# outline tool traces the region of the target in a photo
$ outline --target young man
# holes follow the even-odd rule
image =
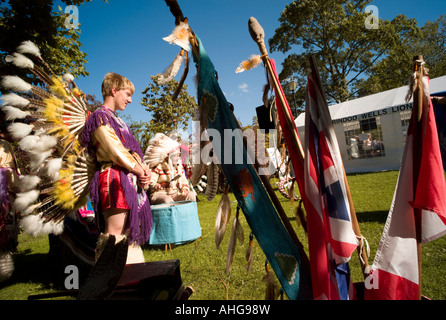
[[[150,181],[150,171],[143,161],[143,155],[139,145],[127,125],[114,112],[125,110],[127,104],[131,103],[134,90],[134,85],[126,78],[115,73],[108,73],[105,77],[102,84],[102,92],[104,100],[103,106],[89,116],[82,136],[83,146],[88,147],[89,154],[95,158],[96,165],[95,174],[90,187],[90,194],[99,228],[105,234],[119,236],[128,233],[130,243],[141,245],[148,241],[152,224],[152,220],[149,201],[145,191]],[[137,259],[141,260],[142,251]],[[131,245],[128,250],[133,250]]]

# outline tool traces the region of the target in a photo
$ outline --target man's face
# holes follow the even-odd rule
[[[127,104],[132,102],[132,93],[130,89],[123,89],[121,90],[115,91],[114,99],[115,101],[115,110],[124,111],[127,105]]]

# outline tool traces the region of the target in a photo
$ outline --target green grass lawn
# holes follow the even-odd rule
[[[200,195],[198,206],[199,217],[202,230],[202,237],[193,242],[173,247],[167,251],[162,247],[145,247],[143,250],[146,261],[154,261],[179,259],[181,274],[184,284],[192,286],[195,292],[190,299],[198,300],[253,299],[262,300],[265,296],[265,284],[262,280],[265,274],[265,256],[258,244],[254,240],[254,261],[252,271],[247,273],[246,268],[245,251],[248,245],[250,230],[245,218],[240,213],[240,221],[244,229],[245,242],[237,245],[231,273],[226,276],[226,258],[231,226],[229,225],[219,251],[215,248],[214,229],[216,210],[221,196],[217,195],[213,201],[207,201],[205,197]],[[350,175],[348,179],[362,234],[367,238],[370,246],[369,263],[372,265],[393,196],[398,175],[397,171]],[[19,238],[19,246],[15,256],[16,271],[12,279],[0,286],[0,300],[24,300],[30,295],[53,292],[62,289],[55,286],[53,280],[56,276],[48,262],[48,237],[42,236],[35,238],[22,234]],[[441,271],[446,262],[446,236],[423,246],[423,295],[436,300],[446,300],[446,278]],[[292,206],[288,200],[276,192],[300,240],[307,250],[306,236],[301,226],[296,222],[295,215],[296,202]],[[352,277],[354,282],[363,281],[358,256],[354,254],[351,263]],[[231,222],[235,215],[236,203],[232,202]],[[274,187],[277,179],[270,181]],[[231,202],[236,199],[230,194]]]

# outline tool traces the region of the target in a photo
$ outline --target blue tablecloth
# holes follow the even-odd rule
[[[150,237],[149,244],[153,245],[168,244],[180,244],[194,240],[200,237],[202,233],[198,216],[197,203],[193,201],[180,201],[169,203],[156,205],[152,205],[151,208],[153,220],[153,228]]]

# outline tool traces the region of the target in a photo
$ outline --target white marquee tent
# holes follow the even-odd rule
[[[408,91],[408,86],[394,89],[330,106],[329,108],[344,164],[345,169],[347,173],[362,172],[370,172],[386,170],[399,170],[401,163],[404,146],[405,137],[412,108],[412,100],[407,104],[405,98]],[[430,95],[446,92],[446,76],[430,79]],[[301,142],[304,143],[305,121],[305,113],[301,113],[295,120]]]

